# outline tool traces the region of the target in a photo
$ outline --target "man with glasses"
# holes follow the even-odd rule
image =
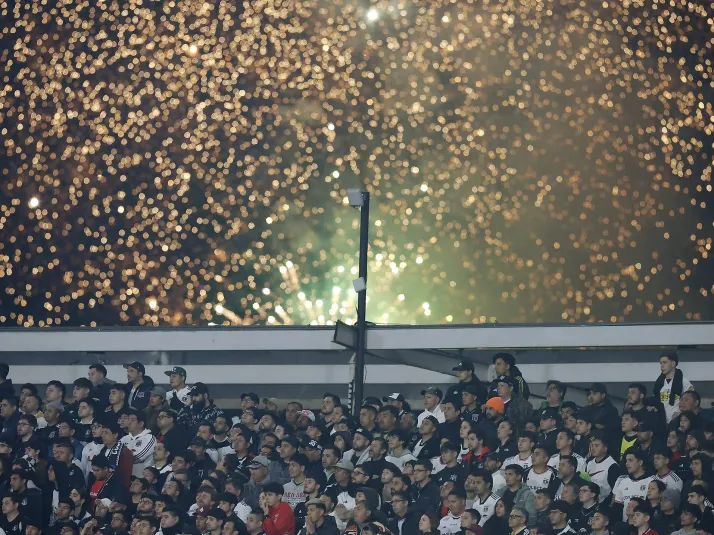
[[[599,503],[600,488],[595,482],[589,481],[580,486],[578,496],[580,507],[575,506],[570,517],[570,523],[576,533],[589,533],[591,521],[593,516],[597,510]]]
[[[159,433],[156,437],[157,441],[162,442],[167,445],[168,450],[174,452],[184,450],[187,448],[190,438],[184,429],[180,426],[176,425],[177,413],[170,409],[164,409],[158,414],[157,425],[159,429]]]
[[[418,529],[420,514],[412,504],[411,506],[409,494],[405,491],[400,491],[393,494],[391,503],[394,517],[389,520],[387,526],[394,535],[407,535],[419,533]]]
[[[421,459],[415,462],[413,473],[414,473],[414,483],[411,490],[412,498],[418,508],[425,512],[437,512],[441,498],[439,486],[431,479],[431,475],[433,468],[431,462],[427,459]]]
[[[530,532],[527,526],[529,519],[529,514],[525,509],[518,507],[514,507],[511,511],[508,518],[508,525],[511,530],[511,535],[530,535]]]

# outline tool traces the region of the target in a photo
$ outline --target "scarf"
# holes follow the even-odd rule
[[[669,405],[674,407],[675,401],[679,399],[683,392],[683,374],[679,368],[676,368],[672,383],[669,399]],[[660,391],[664,385],[665,377],[662,373],[657,379],[656,379],[653,392],[656,398],[660,398]]]

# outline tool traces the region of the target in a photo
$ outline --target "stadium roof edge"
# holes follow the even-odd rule
[[[419,349],[476,349],[653,347],[700,346],[714,346],[714,323],[704,322],[682,323],[612,324],[549,325],[541,324],[505,324],[425,326],[369,326],[366,347],[370,350]],[[102,328],[0,329],[0,352],[23,352],[46,351],[64,352],[83,351],[87,352],[126,351],[292,351],[298,350],[329,351],[343,350],[341,346],[332,342],[334,327],[292,327],[281,326],[259,327],[215,327],[142,328]]]

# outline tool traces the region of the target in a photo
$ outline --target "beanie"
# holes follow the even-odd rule
[[[486,403],[486,407],[490,407],[499,413],[503,414],[505,409],[505,405],[501,397],[496,396],[489,399]]]

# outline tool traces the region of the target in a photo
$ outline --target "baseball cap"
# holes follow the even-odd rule
[[[322,508],[324,510],[326,510],[326,506],[324,502],[317,498],[313,498],[309,500],[308,500],[305,505],[307,506],[314,505],[314,506]]]
[[[640,422],[639,422],[635,430],[638,432],[654,432],[654,429],[651,423],[646,419],[644,419]]]
[[[502,375],[496,379],[497,384],[498,383],[503,383],[507,384],[512,387],[514,386],[514,382],[512,378],[510,376]]]
[[[394,401],[405,402],[405,397],[400,393],[396,393],[396,392],[386,396],[382,397],[382,401],[385,402]]]
[[[337,467],[335,468],[340,468],[348,471],[351,472],[354,470],[354,465],[349,461],[343,459],[338,462],[335,466]]]
[[[156,386],[149,392],[153,395],[156,395],[164,399],[166,398],[166,391],[163,387]]]
[[[255,468],[266,467],[268,466],[270,461],[269,460],[266,456],[260,455],[253,458],[253,459],[248,466],[250,468]]]
[[[465,392],[473,395],[478,397],[478,394],[479,390],[476,385],[472,384],[466,384],[462,389],[462,393]]]
[[[100,498],[102,499],[98,499],[97,502],[102,504],[104,507],[109,508],[112,502],[111,501],[109,498]]]
[[[206,442],[202,437],[198,436],[194,436],[189,442],[189,446],[197,446],[205,448],[206,446]]]
[[[458,363],[458,365],[453,368],[452,367],[452,371],[472,371],[474,370],[474,366],[472,361],[468,360],[462,360],[462,361]]]
[[[438,429],[439,424],[438,420],[434,415],[430,415],[423,418],[422,423],[425,421],[429,421],[434,427]]]
[[[607,390],[606,386],[602,383],[593,383],[590,388],[586,389],[590,392],[598,393],[607,394]]]
[[[218,520],[225,520],[226,518],[226,513],[221,509],[216,507],[210,510],[207,515],[208,516],[215,518]]]
[[[191,388],[190,395],[192,396],[197,395],[208,394],[209,392],[208,388],[205,384],[201,382],[198,382],[194,384],[195,385]]]
[[[431,394],[437,396],[438,398],[442,398],[443,396],[442,392],[439,388],[432,386],[422,391],[421,390],[421,395]]]
[[[111,465],[108,459],[105,455],[96,455],[92,458],[91,463],[91,465],[94,466],[101,468],[109,468]]]
[[[164,371],[165,375],[169,376],[174,375],[178,375],[184,377],[186,377],[187,373],[185,369],[186,368],[176,366],[171,369],[172,370]]]
[[[133,361],[133,362],[126,364],[122,365],[125,369],[132,368],[136,369],[138,371],[143,375],[145,374],[145,367],[142,363],[137,361]]]
[[[311,440],[305,443],[304,443],[303,447],[306,449],[310,448],[311,449],[315,449],[321,451],[323,451],[323,446],[317,441],[315,440]]]
[[[286,443],[294,447],[294,448],[298,448],[299,444],[297,438],[293,436],[289,435],[285,435],[280,441],[282,443]]]
[[[307,417],[310,421],[314,422],[316,419],[315,415],[311,410],[305,409],[301,411],[297,414],[301,414]]]
[[[373,441],[373,435],[370,431],[363,428],[357,428],[359,429],[355,430],[354,434],[359,434],[361,435],[369,441]]]
[[[539,416],[541,420],[550,419],[559,420],[560,416],[557,408],[546,408],[541,410]]]

